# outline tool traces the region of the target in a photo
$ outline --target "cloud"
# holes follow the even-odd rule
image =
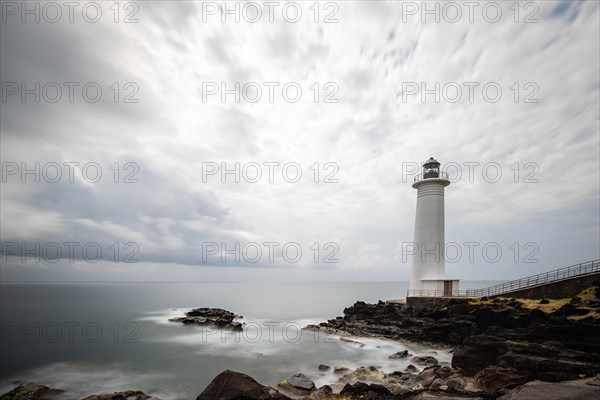
[[[306,4],[298,23],[287,22],[278,8],[271,23],[265,11],[259,23],[222,21],[220,14],[208,15],[199,3],[139,2],[138,24],[113,23],[110,9],[96,25],[83,20],[22,24],[17,17],[1,24],[1,81],[27,84],[57,82],[63,89],[63,100],[53,103],[10,96],[0,111],[3,166],[55,162],[99,163],[103,179],[93,185],[78,175],[74,182],[22,182],[18,174],[2,182],[2,242],[96,241],[103,244],[136,242],[143,265],[170,265],[174,268],[153,270],[152,278],[188,279],[189,267],[205,268],[230,280],[232,268],[241,268],[237,277],[249,276],[262,267],[283,278],[301,269],[308,279],[336,276],[343,280],[350,269],[383,270],[392,279],[408,279],[408,265],[399,252],[402,242],[411,242],[416,194],[402,169],[435,155],[444,165],[459,165],[463,176],[446,189],[446,240],[539,244],[538,263],[528,264],[505,257],[499,264],[460,262],[449,266],[453,275],[467,279],[510,278],[599,257],[599,127],[598,4],[593,2],[538,2],[532,9],[521,9],[516,24],[514,10],[503,4],[501,21],[489,23],[477,8],[471,23],[466,8],[457,23],[409,14],[398,2],[342,2],[334,16],[340,22],[328,24],[322,20],[335,9],[321,9],[318,22]],[[275,262],[201,262],[202,243],[271,242],[302,244],[306,258],[293,264],[278,256]],[[222,162],[229,169],[255,162],[261,166],[262,179],[254,184],[222,173]],[[338,244],[339,262],[327,266],[310,261],[311,245]],[[0,270],[15,280],[35,277],[35,265],[21,273],[18,257]],[[96,104],[83,100],[82,86],[93,81],[104,90]],[[289,183],[282,167],[290,162],[300,166],[302,175],[298,183]],[[503,90],[499,102],[486,101],[483,87],[490,82]],[[126,163],[133,163],[139,183],[123,184]],[[285,87],[302,89],[298,102],[286,101]],[[206,162],[217,163],[220,172],[203,180]],[[78,82],[73,103],[67,99],[65,82]],[[408,95],[412,83],[438,93]],[[126,276],[143,278],[143,268],[124,268]],[[98,274],[78,270],[79,279],[100,279]],[[270,183],[266,163],[279,163]],[[457,86],[463,93],[457,101],[447,101]],[[206,83],[216,83],[219,93],[210,96]],[[498,182],[491,180],[496,164],[503,174]],[[468,82],[478,82],[470,102]],[[537,23],[523,23],[533,9]],[[260,101],[247,101],[259,87]],[[468,178],[469,166],[475,164],[472,183]],[[113,182],[116,162],[120,183]],[[221,89],[230,90],[221,103]],[[127,94],[138,102],[124,103]],[[326,183],[328,175],[339,182]]]

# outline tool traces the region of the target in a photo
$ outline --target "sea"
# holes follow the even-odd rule
[[[396,360],[387,357],[404,349],[416,356],[432,355],[442,364],[451,362],[451,349],[427,344],[358,337],[342,340],[336,336],[301,329],[307,325],[315,324],[343,315],[343,310],[357,301],[374,302],[405,297],[409,282],[324,282],[270,283],[194,282],[88,283],[0,283],[0,394],[9,391],[20,381],[34,382],[66,391],[65,398],[79,399],[89,395],[133,389],[164,399],[195,399],[217,374],[227,369],[249,374],[262,384],[273,386],[293,374],[303,373],[319,386],[336,383],[339,377],[330,370],[320,371],[318,365],[343,366],[351,370],[363,366],[375,366],[386,373],[405,370],[411,358]],[[188,326],[168,320],[198,306],[223,308],[243,317],[243,332],[237,333],[196,326]],[[487,287],[499,282],[461,282],[461,289]]]

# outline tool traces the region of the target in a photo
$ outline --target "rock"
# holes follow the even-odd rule
[[[2,400],[42,400],[61,399],[68,398],[64,391],[56,389],[51,389],[46,386],[32,383],[21,383],[21,384],[9,392],[3,394],[0,398]],[[81,400],[149,400],[151,399],[160,400],[150,396],[141,391],[128,390],[126,391],[121,391],[108,394],[90,395]]]
[[[418,357],[413,357],[410,361],[420,365],[431,366],[436,365],[438,364],[438,360],[434,357],[430,356],[416,356]]]
[[[336,365],[338,366],[334,366],[333,372],[339,374],[343,373],[350,370],[349,369],[349,368],[342,366]]]
[[[600,300],[587,294],[572,302],[565,304],[558,310],[548,314],[541,309],[530,309],[515,299],[494,298],[486,302],[471,302],[467,299],[454,299],[424,307],[414,307],[391,303],[367,304],[359,301],[344,310],[344,316],[329,320],[314,328],[323,332],[344,335],[384,337],[394,340],[408,339],[415,341],[448,344],[456,347],[452,360],[452,366],[461,369],[467,377],[473,377],[480,371],[490,366],[515,369],[518,376],[531,374],[530,379],[553,381],[570,380],[585,376],[592,376],[600,371],[600,342],[597,338],[600,327]],[[391,357],[401,357],[402,353]]]
[[[475,310],[474,312],[476,325],[480,330],[484,330],[491,326],[501,326],[507,328],[515,328],[515,310],[511,308],[507,307],[498,308],[493,306],[485,306]]]
[[[413,355],[406,350],[403,350],[390,355],[388,358],[389,359],[399,359],[406,358]]]
[[[499,400],[598,400],[599,391],[597,387],[591,386],[586,384],[590,379],[586,380],[579,380],[557,383],[553,383],[538,381],[529,382],[515,389],[509,393],[499,398]]]
[[[418,372],[419,370],[414,365],[410,364],[405,368],[405,372],[412,373]]]
[[[342,342],[350,343],[359,345],[360,347],[364,347],[365,344],[358,341],[342,337],[340,337],[339,341]]]
[[[52,389],[46,386],[27,382],[18,382],[18,386],[1,396],[0,400],[48,400],[53,399],[65,392],[58,389]]]
[[[377,382],[382,382],[386,376],[384,372],[380,371],[374,366],[367,367],[360,367],[351,373],[346,374],[341,377],[339,381],[346,382],[362,381]]]
[[[311,400],[328,400],[333,393],[332,387],[325,385],[310,394],[309,398]]]
[[[115,392],[112,394],[106,394],[94,395],[86,397],[81,400],[148,400],[153,398],[140,391],[129,390],[127,391]]]
[[[179,317],[168,319],[172,322],[180,322],[186,324],[194,324],[204,326],[211,326],[236,331],[242,331],[243,329],[241,323],[232,321],[236,318],[242,318],[229,311],[218,308],[205,308],[199,308],[193,309],[187,312],[185,317]]]
[[[582,298],[578,296],[575,296],[571,298],[570,303],[573,304],[580,304],[582,300]]]
[[[452,359],[452,367],[459,368],[465,372],[469,376],[473,376],[478,372],[488,366],[497,364],[499,357],[507,351],[507,347],[506,340],[494,336],[478,335],[466,339],[462,345],[455,352]]]
[[[487,393],[494,394],[503,389],[510,389],[523,384],[530,380],[530,375],[525,373],[520,373],[513,368],[504,368],[496,366],[489,366],[480,371],[475,375],[474,380],[477,386]]]
[[[444,379],[448,378],[453,375],[459,372],[447,366],[441,366],[437,365],[435,366],[427,367],[417,376],[417,380],[425,387],[430,386],[435,380],[439,378]]]
[[[298,373],[284,380],[277,385],[285,389],[295,391],[308,392],[312,391],[316,389],[314,382],[307,377],[303,373]]]
[[[460,395],[454,395],[443,392],[423,392],[415,396],[409,398],[409,400],[486,400],[482,397],[476,397],[468,396],[468,397]]]
[[[325,371],[331,369],[331,367],[329,365],[321,364],[318,366],[318,370],[321,371]]]
[[[578,306],[580,302],[581,301],[573,303],[573,302],[563,305],[559,310],[559,311],[563,311],[567,317],[572,316],[580,316],[588,314],[591,310]]]
[[[215,377],[201,394],[197,396],[196,400],[214,400],[216,399],[223,400],[291,400],[289,398],[273,388],[262,385],[249,376],[245,374],[229,370],[226,370]]]
[[[353,384],[346,384],[342,390],[341,389],[340,395],[344,396],[348,396],[353,399],[355,398],[366,399],[393,399],[394,397],[390,391],[382,385],[374,384],[368,384],[361,382],[357,382]]]
[[[547,299],[543,299],[539,301],[539,304],[548,304],[551,302]]]

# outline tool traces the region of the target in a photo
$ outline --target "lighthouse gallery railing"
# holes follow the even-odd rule
[[[428,173],[423,173],[419,174],[414,177],[414,182],[415,182],[428,179],[444,179],[448,180],[449,176],[447,172],[441,171],[437,174],[439,176],[425,176],[435,174],[430,172]]]
[[[477,297],[496,296],[557,281],[568,279],[579,276],[593,273],[600,272],[600,260],[595,260],[574,265],[512,281],[480,289],[454,290],[450,293],[443,290],[408,290],[408,297]]]

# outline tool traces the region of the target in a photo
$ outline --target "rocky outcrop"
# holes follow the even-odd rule
[[[186,324],[194,324],[203,326],[207,326],[236,331],[242,331],[242,323],[233,320],[237,318],[243,318],[229,311],[218,308],[205,308],[199,308],[193,309],[185,313],[186,317],[179,317],[168,319],[172,322],[180,322]]]
[[[546,381],[557,381],[572,380],[600,373],[600,341],[596,339],[600,328],[600,302],[594,298],[583,299],[578,297],[549,313],[536,308],[529,309],[516,299],[495,299],[491,301],[473,302],[466,299],[453,299],[438,306],[413,308],[405,305],[387,303],[369,304],[358,302],[344,310],[344,316],[308,328],[342,335],[371,336],[382,337],[397,340],[402,339],[451,345],[456,347],[452,361],[452,366],[462,371],[465,376],[472,377],[489,367],[499,367],[497,379],[505,379],[508,385],[536,379]],[[492,371],[488,369],[480,378],[480,382],[488,389],[487,393],[493,389],[489,382]],[[428,365],[435,364],[433,360],[414,359],[410,362]]]
[[[586,379],[567,382],[555,383],[551,383],[539,381],[530,382],[499,398],[499,400],[595,400],[599,399],[600,387],[589,384],[590,380]]]
[[[46,386],[33,383],[21,382],[12,390],[0,396],[0,400],[47,400],[54,399],[58,396],[64,393],[62,390],[56,389],[52,389]]]
[[[47,400],[73,398],[70,395],[62,390],[56,389],[52,389],[46,386],[33,383],[22,383],[10,391],[4,394],[0,398],[0,400]],[[126,391],[115,392],[111,394],[102,394],[88,396],[81,400],[160,400],[150,396],[141,391],[128,390]]]
[[[201,394],[197,396],[196,400],[289,400],[289,397],[282,394],[274,388],[262,385],[249,376],[245,374],[229,370],[227,370],[216,376]]]

